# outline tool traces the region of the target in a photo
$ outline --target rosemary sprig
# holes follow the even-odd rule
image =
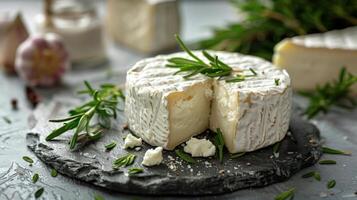
[[[41,197],[44,191],[44,188],[43,187],[39,188],[34,194],[34,196],[37,200],[37,198]]]
[[[136,156],[132,154],[129,153],[125,155],[121,157],[120,157],[113,162],[113,168],[116,169],[120,168],[121,167],[125,167],[133,164],[135,160]]]
[[[192,59],[190,59],[179,57],[170,58],[168,61],[167,67],[176,68],[180,69],[174,74],[178,74],[184,72],[188,72],[188,74],[183,76],[186,79],[195,75],[200,74],[213,78],[214,77],[218,77],[220,78],[231,75],[233,71],[232,67],[229,66],[218,58],[218,56],[214,56],[210,54],[204,50],[202,52],[203,56],[209,61],[207,63],[198,57],[186,46],[178,35],[174,35],[177,41],[182,50],[186,52]],[[249,70],[254,74],[252,75],[248,75],[238,74],[236,77],[225,80],[228,82],[237,82],[244,81],[246,77],[257,76],[257,72],[250,68]]]
[[[194,164],[195,162],[196,164],[196,160],[193,158],[188,154],[179,149],[178,149],[176,150],[175,151],[176,155],[180,157],[180,158],[188,163]]]
[[[276,200],[282,200],[293,199],[295,191],[295,188],[290,188],[290,189],[281,193],[274,198]]]
[[[131,175],[141,173],[143,173],[144,170],[141,168],[132,168],[128,169],[128,174]]]
[[[217,154],[219,159],[222,164],[223,161],[223,152],[225,143],[224,142],[223,135],[220,129],[221,128],[217,128],[217,131],[214,138],[214,143],[217,149],[218,149]]]
[[[336,184],[336,181],[334,180],[329,180],[326,186],[327,186],[328,189],[334,188]]]
[[[309,104],[307,108],[304,113],[309,119],[315,117],[319,112],[327,113],[331,106],[335,105],[347,109],[354,109],[357,105],[357,100],[350,96],[350,90],[351,86],[357,83],[357,76],[354,75],[346,71],[346,68],[343,67],[340,71],[339,78],[335,81],[330,83],[326,83],[325,85],[316,87],[315,91],[311,92],[300,92],[300,94],[309,98]]]
[[[83,132],[82,136],[87,136],[91,140],[97,139],[101,136],[102,129],[94,128],[93,119],[98,118],[98,125],[103,128],[110,128],[110,118],[117,118],[117,106],[120,99],[124,100],[125,98],[122,91],[114,85],[109,84],[101,85],[99,89],[95,90],[89,83],[85,81],[86,90],[80,91],[79,94],[85,94],[89,95],[92,99],[84,104],[73,109],[69,111],[69,117],[61,119],[51,120],[49,122],[60,123],[64,123],[61,127],[54,130],[46,137],[47,141],[51,140],[70,130],[75,129],[74,133],[70,141],[70,149],[73,149],[77,144],[80,133]]]
[[[27,156],[23,156],[22,159],[27,162],[31,165],[34,163],[33,159]]]
[[[340,150],[327,147],[322,147],[323,153],[330,154],[342,155],[346,155],[350,156],[351,154],[351,152],[345,151]]]
[[[116,142],[112,141],[114,142],[108,143],[110,144],[105,145],[106,151],[110,151],[111,150],[116,146]]]
[[[330,30],[343,28],[357,25],[357,4],[352,1],[336,1],[316,0],[312,1],[306,0],[295,1],[291,0],[270,0],[266,1],[258,0],[231,0],[233,6],[244,16],[244,20],[235,22],[223,28],[214,28],[212,37],[200,42],[200,48],[205,49],[212,49],[230,51],[234,51],[259,56],[267,59],[271,59],[275,44],[288,37],[312,33],[323,32]]]
[[[320,159],[319,164],[324,165],[332,165],[337,164],[337,162],[333,160],[321,160]]]

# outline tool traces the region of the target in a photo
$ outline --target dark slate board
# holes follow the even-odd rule
[[[44,141],[45,137],[55,126],[47,121],[56,117],[65,115],[65,110],[72,102],[58,100],[49,104],[41,104],[30,119],[33,129],[27,135],[27,145],[39,159],[56,169],[59,173],[108,189],[121,192],[140,194],[163,195],[199,195],[224,193],[251,187],[260,187],[286,180],[303,168],[313,165],[322,156],[320,141],[320,135],[318,129],[312,124],[302,120],[298,116],[291,119],[290,132],[281,142],[278,155],[273,156],[272,146],[253,152],[248,153],[241,157],[231,160],[228,151],[224,156],[224,161],[221,165],[217,158],[196,159],[197,164],[188,164],[183,161],[172,152],[164,151],[164,160],[161,165],[148,168],[141,166],[142,158],[146,150],[153,147],[144,144],[141,150],[123,150],[121,147],[123,143],[123,138],[129,131],[123,129],[126,120],[121,118],[114,129],[106,132],[100,140],[84,145],[74,151],[69,151],[68,146],[69,133],[62,136],[58,140],[50,142]],[[127,176],[127,168],[112,170],[112,160],[128,152],[138,155],[133,167],[144,167],[144,173],[131,176]],[[118,145],[111,152],[106,152],[104,146],[112,141],[116,141]],[[200,137],[208,137],[213,134],[204,133]]]

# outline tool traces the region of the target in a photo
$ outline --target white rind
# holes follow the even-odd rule
[[[244,151],[250,151],[267,146],[282,139],[287,132],[291,109],[291,98],[290,79],[286,71],[275,68],[271,63],[255,57],[235,53],[211,52],[236,70],[242,70],[247,74],[251,74],[249,68],[255,69],[259,76],[249,78],[245,81],[236,83],[227,83],[223,80],[211,79],[199,74],[187,80],[183,79],[181,74],[173,75],[178,69],[165,67],[167,60],[172,57],[187,57],[186,53],[179,53],[151,58],[143,60],[134,65],[128,72],[126,86],[127,94],[125,111],[127,116],[130,129],[148,143],[155,146],[161,146],[167,149],[172,149],[179,144],[209,128],[216,132],[216,128],[221,128],[229,151],[233,153]],[[210,102],[213,97],[212,108],[208,108],[207,122],[197,124],[200,128],[179,141],[175,141],[168,146],[170,133],[170,118],[168,97],[175,92],[186,92],[193,87],[199,87],[194,92],[199,93],[203,88],[206,98],[201,98],[197,100]],[[279,85],[275,85],[275,79],[279,79]],[[191,119],[185,119],[189,121],[198,117],[193,115]],[[202,57],[201,53],[195,52],[196,55]],[[212,95],[211,86],[215,90]]]

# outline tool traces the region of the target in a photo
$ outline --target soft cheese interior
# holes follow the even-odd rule
[[[188,79],[183,79],[181,75],[174,75],[177,69],[165,67],[168,58],[177,56],[186,57],[184,53],[175,54],[146,59],[137,63],[128,73],[126,86],[127,94],[125,111],[127,116],[130,129],[148,143],[155,146],[160,146],[170,150],[185,141],[209,128],[215,132],[218,127],[222,130],[226,146],[231,153],[252,151],[269,145],[281,140],[287,133],[291,111],[291,92],[289,75],[283,70],[277,69],[270,63],[259,58],[232,53],[216,52],[211,52],[238,71],[242,71],[248,75],[252,73],[249,68],[255,69],[259,76],[247,78],[244,82],[228,83],[224,80],[210,79],[200,74]],[[202,53],[195,52],[199,57]]]

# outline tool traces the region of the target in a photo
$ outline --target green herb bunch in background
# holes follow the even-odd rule
[[[297,1],[289,0],[232,0],[232,3],[244,17],[243,21],[232,24],[225,28],[221,28],[215,29],[213,37],[200,42],[200,48],[221,50],[239,52],[258,56],[270,60],[272,56],[275,44],[285,38],[300,35],[322,32],[335,29],[340,29],[351,26],[357,25],[357,0],[313,0],[301,0]]]

